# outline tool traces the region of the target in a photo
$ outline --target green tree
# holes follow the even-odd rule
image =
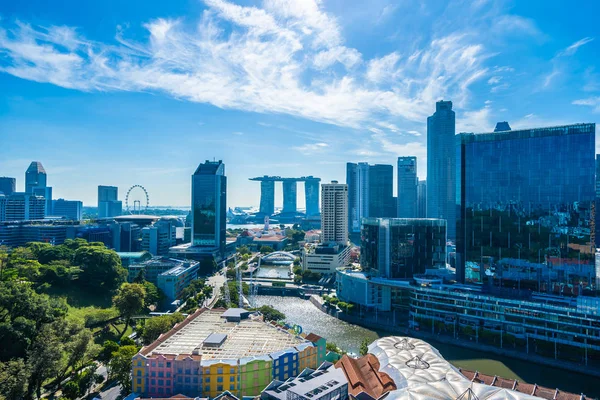
[[[145,302],[148,307],[152,305],[157,306],[161,304],[165,297],[164,293],[152,283],[144,280],[143,285],[146,293]]]
[[[16,400],[24,398],[27,391],[29,376],[29,371],[23,359],[18,358],[0,364],[0,396],[4,396],[8,400]]]
[[[118,351],[120,346],[115,342],[110,340],[106,340],[103,344],[102,348],[98,356],[99,361],[108,362],[112,358],[112,354]]]
[[[147,320],[143,329],[141,336],[144,344],[146,345],[151,343],[155,340],[162,334],[168,332],[175,324],[180,322],[184,320],[183,314],[178,313],[166,315],[151,318]]]
[[[80,389],[78,383],[73,380],[71,380],[65,384],[62,390],[63,395],[66,399],[71,400],[75,400],[80,394]]]
[[[33,399],[34,394],[41,399],[41,389],[44,382],[49,379],[55,376],[57,370],[59,370],[63,354],[63,344],[53,328],[50,324],[44,325],[33,343],[27,353],[27,362],[30,373],[29,380],[27,388],[26,399]]]
[[[96,376],[100,376],[95,373],[95,368],[89,368],[82,372],[78,377],[77,382],[79,389],[79,394],[85,396],[89,391],[93,385],[96,381]]]
[[[38,258],[40,252],[44,249],[48,249],[53,247],[50,243],[40,242],[28,242],[26,246],[32,253],[36,258]]]
[[[133,281],[133,283],[144,284],[142,283],[146,282],[145,277],[145,268],[141,268],[140,270]]]
[[[368,353],[368,349],[369,341],[367,338],[364,338],[361,343],[360,348],[360,353],[363,357],[364,356]]]
[[[65,322],[60,329],[60,333],[63,339],[64,347],[63,346],[64,356],[61,361],[62,368],[57,375],[57,380],[60,382],[65,378],[69,370],[77,370],[93,360],[100,353],[100,346],[94,344],[92,332],[88,329],[84,328],[80,323],[70,322]]]
[[[283,313],[272,307],[268,305],[264,305],[256,309],[263,314],[265,320],[278,321],[285,320],[287,316]]]
[[[271,246],[263,245],[260,249],[260,253],[263,254],[269,254],[273,252],[274,252],[274,250]]]
[[[121,393],[130,393],[131,389],[131,361],[133,356],[138,352],[138,348],[135,346],[124,346],[114,353],[108,365],[109,373],[110,378],[117,380],[121,384],[122,388]]]
[[[102,246],[96,246],[91,245],[79,247],[76,251],[74,257],[74,264],[81,267],[80,281],[91,289],[97,291],[109,291],[117,288],[126,278],[127,272],[121,265],[120,257],[112,250],[107,249]]]
[[[41,249],[37,254],[37,258],[39,262],[43,264],[47,264],[56,261],[71,261],[74,254],[74,250],[70,248],[63,244],[64,245],[52,246],[46,247]]]
[[[243,245],[244,246],[240,246],[237,250],[240,255],[251,254],[251,252],[247,246]]]
[[[119,334],[119,338],[121,338],[128,328],[131,321],[131,317],[143,310],[145,303],[145,298],[146,294],[144,286],[137,284],[132,284],[124,283],[113,298],[113,304],[119,311],[121,316],[125,321],[125,325],[123,329]]]

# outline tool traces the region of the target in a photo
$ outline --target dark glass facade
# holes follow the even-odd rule
[[[593,205],[595,197],[595,173],[594,168],[595,124],[579,124],[566,126],[479,134],[460,134],[457,138],[457,201],[459,213],[457,233],[457,280],[518,289],[577,293],[590,286],[594,276],[594,245],[590,241],[590,231],[593,226]]]
[[[393,165],[385,165],[377,164],[369,166],[368,189],[368,193],[369,203],[368,208],[369,210],[368,217],[396,217],[396,208],[393,193]]]
[[[225,247],[226,223],[226,178],[224,169],[224,165],[221,161],[215,162],[206,161],[203,165],[201,163],[192,177],[192,245],[197,246],[213,248],[218,248],[223,254]]]
[[[427,269],[445,268],[446,258],[446,221],[439,219],[366,218],[362,221],[360,263],[364,271],[371,276],[393,279],[410,279],[416,274],[424,274]]]

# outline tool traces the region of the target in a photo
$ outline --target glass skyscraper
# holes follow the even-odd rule
[[[368,217],[396,217],[396,207],[393,194],[393,165],[387,165],[377,164],[369,166],[368,191],[369,192],[368,213]]]
[[[446,219],[448,224],[448,237],[454,240],[455,236],[456,207],[455,200],[456,171],[455,160],[455,114],[452,110],[452,101],[438,101],[436,105],[436,112],[427,119],[427,217]]]
[[[364,272],[371,276],[392,279],[410,279],[416,274],[424,274],[427,269],[445,268],[446,258],[446,220],[437,219],[372,218],[367,218],[363,220],[361,235],[361,246],[360,263]]]
[[[482,134],[464,133],[457,136],[457,203],[460,210],[457,233],[457,279],[461,281],[481,283],[509,288],[561,293],[570,292],[579,293],[593,283],[595,246],[590,239],[593,222],[593,205],[595,197],[595,124],[578,124],[565,126],[509,131]]]
[[[225,249],[226,227],[226,196],[227,182],[225,174],[225,166],[221,160],[212,162],[207,160],[205,163],[199,165],[192,177],[192,245],[194,246],[217,249],[223,255]]]
[[[7,196],[15,192],[16,190],[16,179],[11,177],[0,177],[0,194],[3,194]]]
[[[398,191],[397,206],[397,218],[418,218],[418,188],[417,165],[417,159],[413,156],[408,157],[398,157],[397,184]]]

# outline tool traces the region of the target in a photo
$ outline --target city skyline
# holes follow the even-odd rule
[[[17,191],[24,191],[24,172],[32,160],[39,160],[45,167],[54,198],[81,200],[87,205],[96,205],[97,185],[115,185],[123,192],[136,183],[148,188],[154,205],[189,206],[189,176],[203,159],[222,159],[228,166],[229,206],[258,205],[261,187],[248,181],[251,176],[274,175],[286,176],[313,175],[325,182],[344,179],[346,162],[395,165],[398,156],[417,156],[419,179],[426,178],[426,118],[434,112],[436,100],[453,100],[458,132],[491,132],[497,121],[508,121],[513,129],[599,121],[600,73],[593,67],[599,44],[593,18],[599,6],[591,3],[565,12],[559,7],[545,8],[542,14],[534,3],[469,2],[454,8],[438,2],[425,2],[419,7],[376,1],[367,10],[359,3],[324,2],[296,8],[273,1],[244,6],[222,0],[174,5],[130,3],[109,18],[102,18],[115,7],[85,4],[83,12],[74,13],[40,4],[32,8],[27,2],[3,5],[0,11],[0,83],[4,89],[0,97],[0,175],[17,178]],[[176,73],[185,72],[196,78],[217,70],[225,90],[216,91],[196,79],[182,93]],[[176,47],[189,39],[188,48],[206,67],[193,66]],[[257,57],[255,61],[272,60],[272,66],[236,59],[232,53],[239,50]],[[200,50],[200,44],[231,49],[215,58]],[[90,58],[86,50],[105,55],[109,74]],[[270,72],[276,73],[273,82],[251,81],[251,70],[261,77]],[[258,41],[267,48],[261,54],[253,45]],[[275,204],[282,204],[281,191],[276,189]],[[241,88],[246,86],[260,95],[245,94]],[[304,196],[298,196],[298,208],[304,208]],[[174,65],[163,60],[169,51]]]

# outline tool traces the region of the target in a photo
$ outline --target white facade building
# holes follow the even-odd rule
[[[322,184],[321,209],[321,224],[322,234],[321,239],[323,243],[336,243],[345,246],[348,241],[348,184],[339,184],[336,180],[329,184]]]

